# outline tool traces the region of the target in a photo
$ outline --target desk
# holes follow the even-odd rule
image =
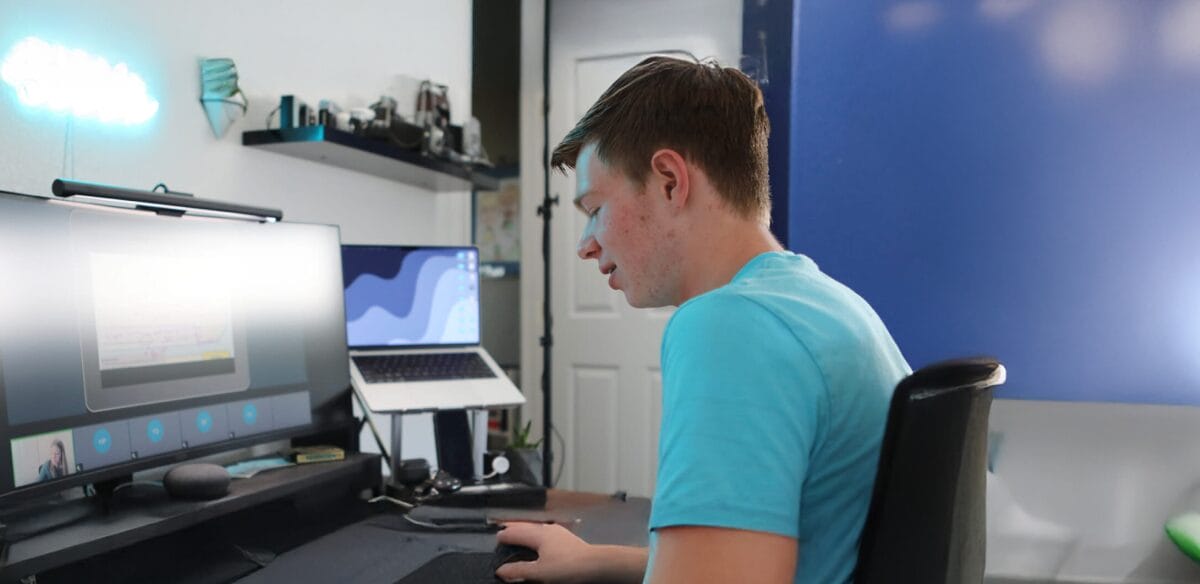
[[[328,534],[278,557],[266,567],[239,580],[239,584],[264,584],[305,581],[356,584],[392,583],[412,572],[439,554],[456,551],[492,551],[497,544],[493,533],[447,533],[431,532],[412,525],[398,512],[383,512]],[[510,509],[488,509],[487,514],[491,519],[522,518],[533,520],[554,519],[570,525],[573,531],[591,543],[646,546],[648,536],[646,528],[650,507],[649,499],[633,498],[622,501],[606,495],[551,490],[548,494],[546,510]]]
[[[377,455],[351,454],[346,461],[276,469],[233,484],[230,496],[209,502],[176,502],[151,489],[121,503],[113,512],[13,544],[0,576],[0,582],[15,582],[34,574],[40,584],[59,582],[230,582],[242,577],[246,584],[269,582],[394,582],[443,551],[492,551],[495,546],[495,534],[432,534],[410,525],[389,503],[368,504],[357,496],[362,489],[379,485],[379,459]],[[489,509],[489,517],[542,519],[555,518],[570,519],[574,531],[594,543],[646,545],[649,499],[632,498],[623,502],[606,495],[550,490],[546,510]]]

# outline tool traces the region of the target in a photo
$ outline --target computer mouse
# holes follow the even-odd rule
[[[498,544],[494,553],[494,568],[498,568],[503,565],[513,562],[519,562],[536,561],[539,557],[536,551],[527,547],[509,544]]]

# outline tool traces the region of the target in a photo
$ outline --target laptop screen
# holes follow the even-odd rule
[[[408,347],[450,345],[476,345],[480,343],[478,251],[473,247],[346,246],[342,247],[343,282],[345,295],[348,344],[351,348]]]

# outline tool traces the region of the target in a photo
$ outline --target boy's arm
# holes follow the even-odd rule
[[[601,567],[596,576],[591,582],[620,583],[640,584],[644,579],[648,558],[648,548],[639,547],[612,545],[598,545],[593,547],[596,552],[596,558]]]
[[[553,584],[589,583],[593,582],[638,584],[643,581],[648,555],[647,548],[607,545],[590,545],[560,525],[516,522],[505,524],[505,528],[498,534],[498,542],[531,548],[539,554],[538,560],[530,562],[515,562],[503,565],[496,572],[497,577],[507,582],[536,581]]]
[[[738,582],[748,584],[781,584],[794,582],[799,551],[798,542],[792,538],[771,533],[725,528],[693,526],[678,526],[657,529],[657,543],[653,569],[649,580],[650,584]]]

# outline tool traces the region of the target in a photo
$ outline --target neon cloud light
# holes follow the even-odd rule
[[[146,85],[140,76],[130,71],[124,63],[112,65],[106,60],[80,50],[49,43],[35,37],[27,37],[15,45],[0,64],[0,78],[15,89],[20,102],[28,106],[43,108],[81,118],[93,118],[105,123],[133,125],[145,122],[157,112],[160,104],[148,95]]]

